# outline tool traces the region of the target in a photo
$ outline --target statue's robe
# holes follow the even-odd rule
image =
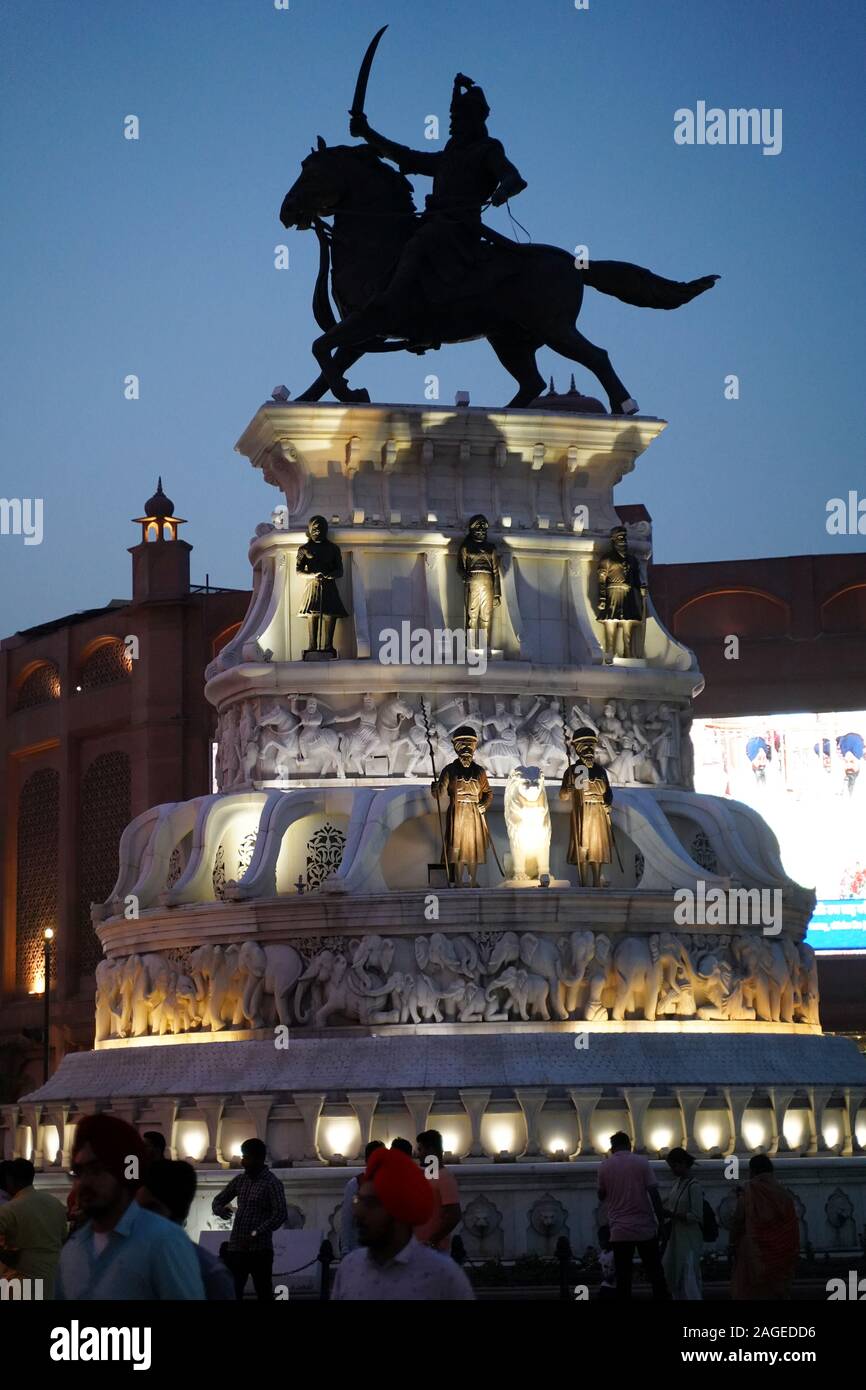
[[[492,625],[495,601],[501,597],[501,583],[498,556],[495,546],[490,542],[477,542],[468,537],[461,546],[458,556],[458,572],[463,580],[465,589],[465,626],[468,630],[479,629],[489,632]]]
[[[449,862],[453,866],[460,862],[481,864],[486,862],[486,837],[482,811],[490,806],[494,797],[485,770],[473,761],[467,769],[456,759],[440,772],[437,784],[439,789],[447,791],[449,802],[446,824],[446,838]]]
[[[339,618],[348,616],[339,594],[336,581],[344,575],[340,548],[328,539],[316,542],[308,540],[297,550],[296,573],[309,576],[298,615],[303,617],[320,616],[332,616]]]
[[[613,843],[609,807],[613,798],[606,769],[595,761],[588,770],[588,780],[576,786],[573,765],[569,766],[564,775],[559,795],[561,800],[571,800],[573,808],[567,862],[575,866],[584,861],[598,864],[611,863],[613,858]]]
[[[604,606],[600,601],[598,615],[602,620],[639,622],[642,618],[641,580],[640,569],[637,561],[631,554],[623,558],[614,553],[601,560],[598,568],[599,598],[604,600]]]

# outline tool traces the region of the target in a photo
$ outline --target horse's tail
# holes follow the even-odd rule
[[[647,269],[627,262],[604,260],[593,260],[581,272],[584,283],[601,292],[634,306],[668,310],[680,307],[711,288],[720,277],[716,275],[708,275],[686,282],[678,282],[664,278]]]

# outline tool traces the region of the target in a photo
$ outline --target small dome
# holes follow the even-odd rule
[[[578,391],[572,373],[569,391],[561,394],[557,392],[553,379],[551,377],[548,391],[532,402],[530,406],[548,411],[558,411],[574,413],[607,414],[604,404],[594,397],[586,396]]]
[[[158,486],[155,494],[145,503],[144,512],[146,517],[160,519],[174,517],[174,503],[163,492],[161,475],[158,480]]]

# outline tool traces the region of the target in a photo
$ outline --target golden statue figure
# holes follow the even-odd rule
[[[348,615],[340,597],[336,581],[344,576],[341,549],[328,538],[328,523],[324,516],[317,515],[311,518],[307,526],[307,541],[299,547],[296,560],[296,573],[308,577],[298,615],[306,618],[308,623],[308,646],[303,658],[322,655],[337,657],[333,642],[336,624],[339,619]]]
[[[633,656],[633,635],[635,627],[646,620],[646,586],[642,578],[638,560],[629,553],[626,528],[621,526],[612,529],[610,535],[612,546],[611,552],[600,560],[597,572],[599,591],[597,615],[603,626],[604,642],[604,663],[611,664],[617,652],[617,634],[622,632],[622,657]]]
[[[473,758],[479,739],[474,729],[463,724],[453,732],[452,741],[457,757],[445,767],[430,787],[437,799],[445,792],[449,799],[445,833],[448,850],[447,860],[452,881],[460,887],[465,869],[469,875],[469,886],[477,887],[477,865],[485,863],[488,835],[485,814],[493,799],[486,772]]]
[[[567,862],[578,867],[579,886],[585,886],[583,866],[589,864],[594,888],[602,887],[601,865],[612,862],[614,846],[610,808],[613,796],[605,768],[594,760],[599,736],[590,728],[584,727],[577,730],[570,740],[577,761],[565,771],[559,794],[560,800],[571,800],[571,827]]]
[[[501,602],[501,582],[499,560],[495,545],[487,539],[489,523],[486,517],[479,513],[470,518],[467,532],[458,555],[458,573],[464,582],[465,596],[464,624],[468,637],[478,647],[491,649],[494,610]]]

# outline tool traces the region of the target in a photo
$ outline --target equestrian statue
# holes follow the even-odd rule
[[[677,309],[712,287],[719,276],[709,274],[687,282],[672,281],[631,263],[615,261],[577,262],[569,252],[551,246],[519,244],[483,224],[483,209],[504,204],[528,186],[498,140],[489,135],[486,122],[490,110],[482,89],[461,72],[455,77],[450,112],[450,137],[442,150],[417,151],[392,141],[371,128],[363,109],[371,65],[385,26],[374,37],[363,60],[350,113],[350,134],[364,144],[327,146],[321,135],[282,204],[279,218],[286,228],[314,229],[319,240],[320,260],[312,308],[321,331],[312,348],[321,373],[299,400],[316,401],[330,390],[338,401],[370,401],[367,390],[350,388],[344,374],[366,353],[405,350],[420,354],[444,344],[486,338],[504,367],[519,383],[510,407],[535,404],[545,385],[536,365],[536,352],[544,345],[593,372],[607,394],[612,415],[634,415],[639,408],[611,365],[607,352],[584,337],[575,327],[586,285],[637,307]],[[433,188],[419,216],[406,173],[432,176]]]

